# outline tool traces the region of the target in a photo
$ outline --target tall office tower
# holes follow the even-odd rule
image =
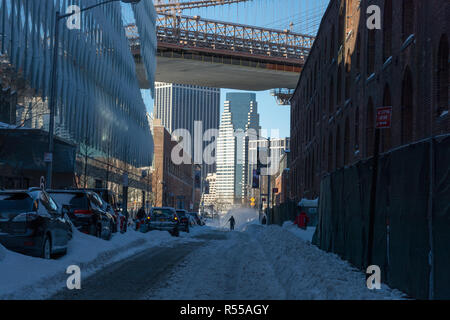
[[[217,147],[217,200],[229,204],[240,204],[242,200],[242,184],[243,166],[245,162],[245,154],[244,150],[246,129],[255,126],[254,121],[258,121],[256,95],[252,93],[228,93],[226,97],[223,114],[222,114]]]
[[[191,151],[194,156],[196,151],[202,156],[199,160],[203,159],[203,151],[208,142],[203,142],[203,150],[194,150],[194,138],[203,140],[203,134],[207,129],[219,129],[220,105],[220,89],[189,85],[155,82],[155,88],[154,111],[154,118],[161,120],[163,126],[172,134],[174,130],[181,129],[187,129],[191,136]],[[205,179],[207,174],[215,172],[216,168],[215,164],[209,165],[204,164],[202,167],[202,175]],[[194,127],[195,121],[201,121],[202,129],[198,133],[201,137],[195,137],[194,132]]]

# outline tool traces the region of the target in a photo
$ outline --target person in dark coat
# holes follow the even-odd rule
[[[228,221],[230,224],[230,230],[233,231],[235,226],[235,220],[233,216],[231,216],[231,217]]]
[[[143,206],[138,210],[136,217],[137,221],[136,222],[136,230],[139,230],[141,224],[143,219],[145,219],[146,212]]]

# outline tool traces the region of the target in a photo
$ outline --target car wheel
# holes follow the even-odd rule
[[[44,239],[44,243],[43,244],[41,257],[44,259],[51,259],[51,241],[47,234]]]
[[[102,232],[102,228],[101,226],[97,226],[96,229],[95,237],[96,235],[96,237],[101,238]]]

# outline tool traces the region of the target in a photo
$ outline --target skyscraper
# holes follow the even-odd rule
[[[257,113],[257,108],[256,95],[252,93],[228,93],[226,97],[223,114],[222,114],[217,147],[217,196],[218,200],[230,204],[240,204],[242,199],[243,181],[243,176],[247,173],[244,169],[246,161],[246,133],[249,128],[259,131],[259,116]]]
[[[194,138],[200,139],[194,136],[194,127],[195,121],[202,121],[202,126],[201,139],[203,140],[203,133],[209,129],[218,129],[219,125],[220,109],[220,89],[189,85],[155,82],[155,89],[154,112],[154,118],[161,120],[163,126],[172,134],[174,130],[181,129],[186,129],[191,134],[191,151],[193,156],[196,151],[194,147]],[[207,173],[215,172],[215,165],[202,165],[203,177],[206,177]],[[203,150],[196,150],[203,154]],[[207,142],[203,142],[204,148]]]

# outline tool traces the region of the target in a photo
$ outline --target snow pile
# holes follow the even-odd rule
[[[69,265],[76,265],[80,267],[82,274],[82,279],[92,274],[113,262],[119,261],[148,248],[163,245],[169,245],[178,241],[186,241],[183,239],[172,237],[168,232],[154,231],[144,234],[130,229],[124,234],[115,234],[111,240],[107,241],[87,235],[75,230],[72,239],[69,244],[67,255],[55,260],[46,260],[23,255],[7,250],[0,246],[0,299],[41,299],[49,296],[66,286],[66,281],[69,275],[65,273]]]
[[[300,299],[310,300],[314,299],[327,300],[334,300],[347,299],[351,300],[394,299],[402,299],[405,295],[382,284],[381,290],[369,290],[366,285],[366,279],[365,274],[351,266],[348,262],[344,261],[334,254],[325,252],[306,241],[301,240],[291,232],[287,232],[282,228],[272,225],[265,228],[258,226],[251,226],[249,230],[263,249],[267,258],[271,263],[279,281],[284,288],[289,299]]]
[[[316,227],[309,227],[308,226],[306,230],[300,228],[291,221],[287,221],[283,224],[282,228],[290,232],[299,238],[303,240],[308,242],[312,242],[312,239],[316,229]]]
[[[6,254],[6,250],[0,243],[0,262],[5,258]]]

